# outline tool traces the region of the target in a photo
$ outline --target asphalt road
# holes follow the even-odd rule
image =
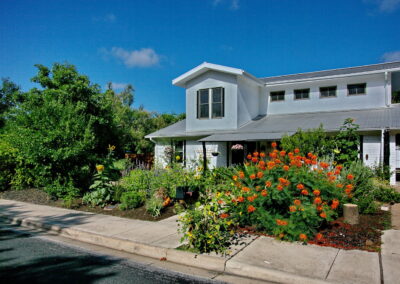
[[[135,262],[104,255],[98,255],[66,245],[49,241],[30,233],[22,233],[18,231],[18,227],[9,226],[0,222],[0,283],[52,283],[56,284],[65,283],[178,283],[222,283],[208,279],[198,278],[142,264]]]

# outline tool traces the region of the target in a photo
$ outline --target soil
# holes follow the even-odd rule
[[[160,216],[154,217],[147,213],[145,206],[134,209],[124,211],[119,209],[118,206],[110,210],[106,210],[100,207],[90,207],[81,203],[81,199],[77,199],[72,202],[71,206],[66,206],[63,200],[55,200],[51,199],[49,195],[40,189],[30,188],[31,189],[17,190],[11,190],[0,192],[0,198],[4,199],[13,200],[32,203],[42,205],[52,206],[77,210],[87,212],[97,213],[133,219],[136,219],[148,221],[157,221],[165,219],[172,216],[176,214],[173,206],[169,206],[164,208]]]
[[[343,222],[343,218],[340,218],[332,222],[325,228],[319,232],[323,235],[323,239],[311,241],[309,243],[317,244],[317,245],[334,247],[344,249],[356,249],[370,251],[380,251],[382,231],[390,228],[391,216],[389,211],[380,211],[374,214],[360,215],[360,223],[357,225],[350,225]]]

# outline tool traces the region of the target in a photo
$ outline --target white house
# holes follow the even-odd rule
[[[186,92],[186,119],[146,136],[154,142],[156,163],[163,165],[167,162],[167,152],[172,148],[182,157],[182,161],[188,166],[202,159],[205,152],[210,167],[226,166],[243,161],[243,151],[233,151],[231,146],[238,143],[244,146],[244,154],[256,150],[267,151],[271,141],[280,139],[282,135],[295,133],[298,128],[305,129],[317,128],[322,122],[324,129],[330,132],[338,131],[344,120],[349,117],[355,119],[355,123],[360,125],[359,131],[362,138],[360,155],[364,163],[371,166],[380,163],[389,165],[394,173],[391,178],[392,185],[400,180],[400,61],[363,66],[272,77],[257,78],[243,70],[209,63],[204,63],[185,73],[172,81],[174,85],[184,88]]]

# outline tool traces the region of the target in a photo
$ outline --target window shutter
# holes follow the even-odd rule
[[[199,115],[200,101],[200,91],[197,91],[197,101],[196,108],[197,108],[196,115],[198,119],[199,117],[200,113]]]
[[[225,101],[224,97],[225,93],[225,89],[223,88],[222,87],[221,97],[222,109],[222,113],[221,111],[222,115],[220,116],[224,117],[225,113]]]

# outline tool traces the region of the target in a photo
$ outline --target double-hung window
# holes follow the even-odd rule
[[[224,88],[220,87],[215,88],[203,89],[197,91],[197,118],[207,118],[205,119],[214,118],[220,118],[224,117]]]
[[[336,97],[337,86],[330,86],[326,87],[320,87],[320,96],[321,98]]]
[[[366,94],[366,83],[363,83],[359,84],[351,84],[347,85],[348,91],[348,95],[361,95]]]
[[[305,99],[309,99],[310,89],[297,89],[295,90],[294,91],[294,95],[296,100]]]
[[[272,91],[274,92],[270,92],[270,94],[271,102],[278,101],[284,101],[285,95],[285,91]]]

